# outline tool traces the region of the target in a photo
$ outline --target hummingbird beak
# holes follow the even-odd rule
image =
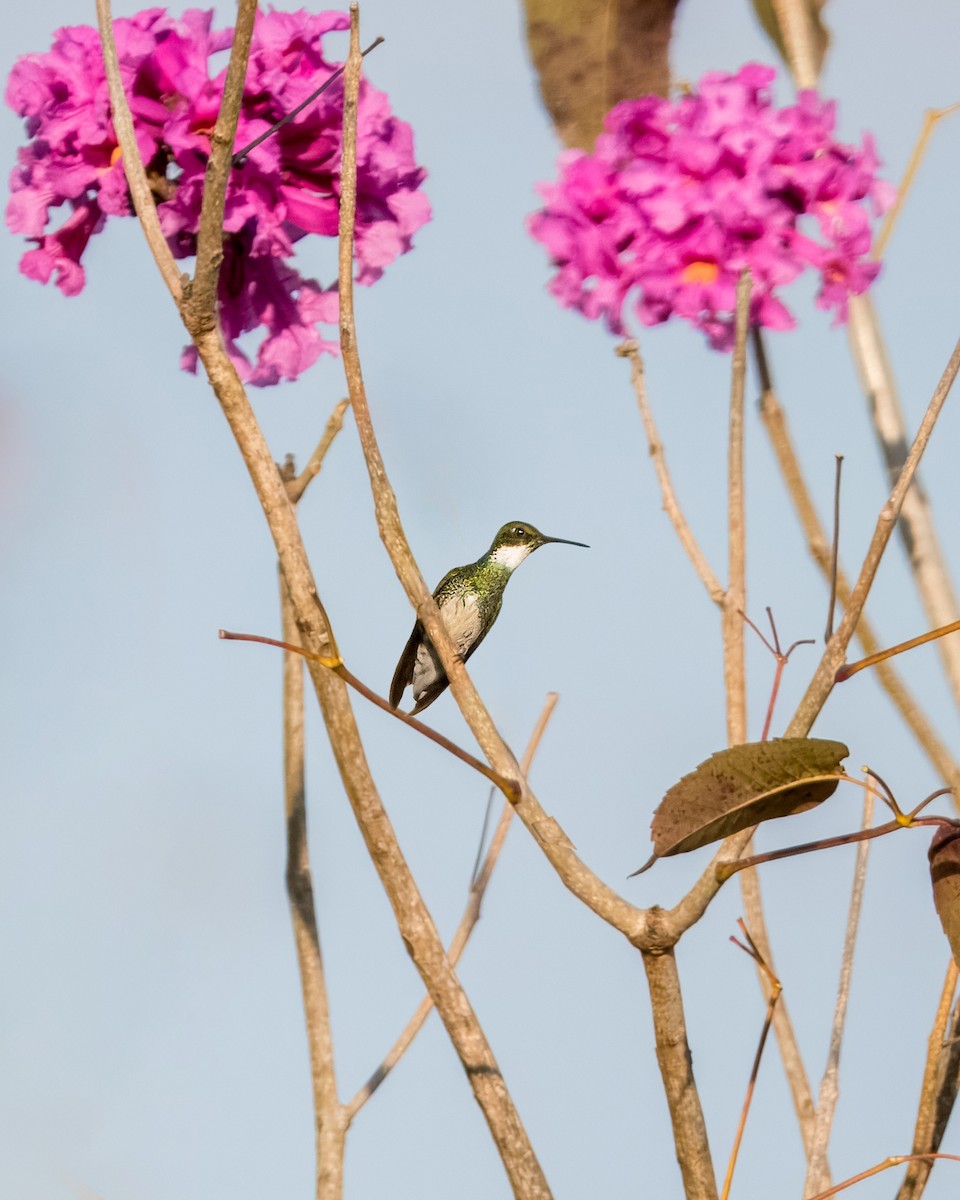
[[[555,543],[562,544],[567,544],[577,546],[584,548],[590,548],[588,544],[582,543],[567,539],[542,536],[541,544]]]

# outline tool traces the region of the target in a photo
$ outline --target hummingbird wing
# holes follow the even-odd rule
[[[421,670],[433,668],[436,674],[434,679],[420,692],[417,702],[410,715],[416,715],[420,713],[448,688],[449,682],[428,639],[421,638],[422,650],[419,645],[414,652],[414,668],[416,668],[418,652],[422,656],[427,656],[433,661],[420,663]],[[464,644],[460,637],[461,630],[455,616],[452,621],[448,620],[448,627],[456,643],[462,647],[461,652],[462,658],[465,663],[479,646],[491,628],[500,610],[500,601],[497,602],[489,622],[474,635],[473,630],[477,627],[472,623],[477,617],[475,597],[472,604],[469,599],[464,605],[462,611],[470,631],[466,636],[470,638],[469,644]]]
[[[394,673],[389,694],[389,701],[392,708],[398,708],[406,687],[412,682],[418,651],[424,640],[424,632],[421,624],[418,620],[401,655]]]
[[[421,623],[417,621],[401,655],[394,673],[389,694],[390,707],[397,708],[408,685],[413,682],[418,655],[423,646],[433,655],[432,648],[425,641],[425,634]],[[446,574],[435,589],[433,595],[434,599],[439,601],[445,588],[457,573],[457,569],[453,569]],[[447,683],[441,669],[439,673],[444,682],[427,700],[423,696],[415,711],[420,711],[443,691]]]

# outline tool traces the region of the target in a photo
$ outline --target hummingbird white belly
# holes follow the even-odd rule
[[[461,656],[465,654],[480,634],[481,616],[476,592],[454,597],[441,607],[440,615]],[[442,673],[442,669],[430,644],[424,641],[418,646],[412,681],[414,702],[418,702],[427,691],[436,684]]]

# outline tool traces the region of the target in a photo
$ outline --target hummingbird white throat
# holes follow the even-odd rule
[[[466,661],[479,646],[499,615],[504,590],[513,571],[534,551],[547,543],[559,543],[589,548],[583,543],[543,535],[531,524],[515,521],[506,524],[498,531],[487,553],[475,562],[452,570],[445,575],[433,594],[445,625],[462,659]],[[410,715],[417,715],[432,703],[448,686],[449,681],[432,646],[418,620],[395,669],[389,696],[391,707],[398,708],[407,685],[412,684],[415,705]]]

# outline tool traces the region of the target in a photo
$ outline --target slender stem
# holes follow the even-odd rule
[[[824,640],[828,642],[833,635],[837,594],[837,577],[839,566],[840,514],[841,516],[840,499],[841,482],[843,455],[835,455],[835,476],[833,518],[833,534],[831,542],[830,577],[830,593],[828,605],[828,614]]]
[[[944,370],[925,413],[906,460],[887,501],[878,515],[875,530],[856,583],[851,593],[845,613],[836,633],[826,647],[820,663],[786,731],[786,736],[806,736],[813,724],[833,686],[836,671],[844,659],[847,647],[858,622],[881,560],[900,513],[905,495],[916,475],[918,467],[960,367],[960,341],[958,341]]]
[[[906,169],[898,185],[894,203],[886,214],[882,227],[871,248],[871,257],[876,260],[882,259],[891,235],[902,210],[905,201],[910,192],[934,129],[941,120],[960,111],[960,102],[938,110],[932,109],[925,111],[922,126]]]
[[[631,339],[618,346],[616,354],[630,361],[631,381],[647,440],[650,455],[660,487],[664,510],[673,525],[678,538],[697,574],[714,603],[719,605],[723,602],[724,590],[701,549],[679,504],[664,452],[647,396],[644,366],[638,343]]]
[[[448,949],[448,958],[453,966],[457,965],[480,918],[482,901],[494,869],[499,858],[513,814],[513,809],[509,802],[504,802],[498,824],[485,857],[471,884],[468,901],[460,922]],[[426,995],[394,1044],[363,1086],[344,1107],[349,1123],[383,1082],[405,1053],[421,1029],[434,1006],[431,997]],[[557,693],[549,693],[521,762],[521,769],[525,777],[528,774],[540,742],[558,700]]]
[[[949,1117],[955,1102],[960,1081],[960,1042],[957,1037],[960,1028],[960,1002],[954,1007],[954,995],[957,989],[958,967],[952,956],[949,961],[943,986],[927,1045],[927,1051],[912,1147],[914,1154],[930,1153],[938,1150]],[[931,1172],[932,1162],[923,1159],[910,1163],[895,1200],[920,1200]]]
[[[810,1200],[828,1200],[842,1191],[866,1179],[874,1176],[894,1167],[907,1163],[922,1161],[932,1162],[941,1159],[960,1163],[960,1156],[940,1153],[914,1154],[891,1156],[870,1168],[851,1177],[809,1199]]]
[[[836,682],[842,682],[864,669],[881,663],[892,657],[960,630],[960,619],[947,625],[927,632],[883,650],[870,655],[852,664],[845,664],[836,672]]]
[[[727,732],[728,745],[746,742],[747,735],[744,625],[741,614],[746,608],[746,545],[744,467],[744,407],[746,368],[746,344],[748,332],[751,284],[749,272],[743,270],[738,281],[736,297],[736,333],[732,364],[728,443],[728,535],[729,577],[721,605]]]
[[[349,398],[344,398],[338,402],[327,422],[323,435],[306,465],[299,475],[287,482],[287,493],[292,503],[297,504],[312,481],[320,471],[330,446],[342,427],[344,416],[349,404]]]
[[[851,984],[854,953],[862,905],[869,851],[869,841],[863,841],[858,844],[855,861],[854,876],[841,963],[841,967],[826,1066],[821,1082],[816,1111],[813,1146],[809,1153],[804,1193],[807,1197],[831,1185],[827,1161],[827,1150],[839,1093],[839,1062]],[[867,791],[864,801],[862,829],[869,829],[873,819],[875,794],[872,789]]]
[[[284,657],[283,686],[284,771],[287,844],[286,882],[299,969],[310,1060],[316,1141],[316,1200],[340,1200],[343,1190],[343,1172],[347,1118],[337,1096],[330,1014],[317,924],[308,846],[305,799],[303,661],[297,654],[287,653]],[[281,605],[285,635],[292,640],[298,636],[293,607],[281,579]]]
[[[808,1156],[812,1145],[816,1111],[809,1079],[787,1003],[783,996],[779,996],[779,1001],[771,1010],[771,1018],[776,1038],[778,1050],[787,1080],[805,1152]],[[740,887],[746,921],[766,967],[758,965],[757,974],[760,985],[769,1003],[774,997],[774,959],[766,922],[759,873],[753,869],[746,869],[740,872]]]
[[[754,1093],[764,1049],[777,1007],[782,995],[782,985],[768,965],[747,933],[750,948],[744,946],[734,938],[730,938],[752,957],[767,980],[769,987],[769,994],[764,1022],[751,1070],[745,1097],[742,1107],[721,1193],[720,1200],[728,1200],[732,1184],[734,1172]],[[745,923],[740,922],[746,934]]]
[[[183,290],[182,277],[161,228],[154,198],[138,149],[131,111],[123,87],[114,35],[110,0],[95,0],[114,128],[121,151],[124,170],[134,207],[146,240],[165,284],[176,302],[180,303]]]
[[[804,532],[810,554],[827,579],[831,576],[829,546],[800,467],[784,414],[776,395],[760,331],[754,329],[753,344],[761,386],[761,417],[775,453],[782,476]],[[960,768],[947,746],[940,739],[895,668],[891,664],[883,663],[877,667],[877,677],[904,720],[942,777],[954,784],[960,784]],[[870,655],[880,649],[880,643],[865,615],[861,616],[855,633],[864,650]],[[837,595],[845,607],[849,601],[851,588],[844,572],[837,568]]]
[[[903,464],[907,440],[905,419],[875,309],[869,296],[852,297],[849,309],[848,338],[862,388],[868,401],[876,438],[891,482],[895,479]],[[898,528],[928,623],[932,627],[945,625],[960,616],[960,607],[940,540],[937,534],[929,498],[918,478],[904,499]],[[952,640],[938,644],[937,650],[956,704],[960,708],[960,642]]]
[[[369,701],[389,715],[414,729],[484,776],[512,802],[517,798],[517,788],[512,782],[503,780],[485,764],[441,734],[415,718],[392,707],[387,700],[381,697],[349,671],[339,656],[319,655],[291,643],[260,635],[242,634],[220,628],[218,635],[222,640],[251,642],[271,646],[303,657],[338,675],[342,680]]]
[[[323,84],[296,106],[241,150],[233,154],[231,165],[235,167],[242,165],[251,151],[256,148],[296,118],[301,112],[312,104],[338,79],[344,74],[345,64],[332,73]],[[384,38],[379,36],[361,54],[362,59],[384,42]]]
[[[192,330],[214,329],[217,324],[217,288],[223,257],[223,221],[226,191],[232,167],[233,149],[242,101],[248,60],[258,5],[256,0],[238,0],[236,22],[219,113],[211,136],[210,155],[207,161],[197,239],[196,264],[192,283],[184,295],[184,320]]]

